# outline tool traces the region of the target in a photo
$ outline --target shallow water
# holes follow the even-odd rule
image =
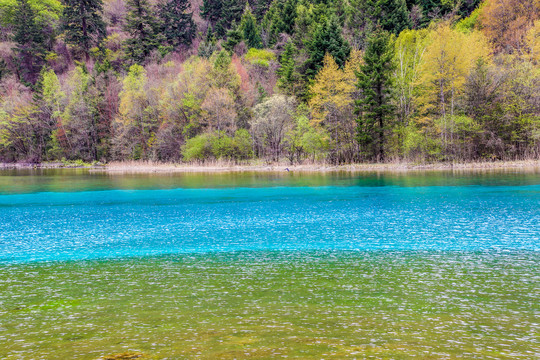
[[[109,175],[80,171],[0,172],[0,359],[94,359],[107,354],[138,350],[156,359],[203,358],[265,358],[500,359],[535,359],[540,355],[539,328],[540,173],[528,172],[453,173],[449,172],[309,175],[270,174]]]

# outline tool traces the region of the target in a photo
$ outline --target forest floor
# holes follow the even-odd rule
[[[93,171],[102,171],[112,173],[149,173],[218,172],[282,172],[286,171],[297,172],[379,172],[398,171],[396,172],[438,170],[512,170],[540,170],[540,160],[520,160],[518,161],[454,162],[417,163],[407,162],[367,163],[336,165],[322,163],[302,164],[291,165],[287,162],[273,163],[268,163],[261,161],[242,164],[237,164],[233,162],[215,162],[199,164],[166,163],[143,161],[113,162],[106,164],[83,164],[79,163],[69,164],[58,162],[53,162],[37,164],[21,163],[0,163],[0,169],[45,169],[68,168],[87,168]]]

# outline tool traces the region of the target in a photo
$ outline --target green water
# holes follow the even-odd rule
[[[273,359],[278,358],[345,359],[537,359],[540,354],[538,314],[540,310],[540,174],[523,172],[301,175],[297,174],[147,175],[112,176],[84,171],[47,171],[43,172],[0,172],[0,359],[97,359],[103,355],[138,352],[154,359]]]

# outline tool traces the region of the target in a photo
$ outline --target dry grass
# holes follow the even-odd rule
[[[335,165],[323,163],[308,163],[293,165],[287,162],[268,163],[262,160],[254,160],[240,164],[232,161],[221,160],[196,164],[174,163],[167,163],[147,161],[136,161],[114,162],[104,165],[89,165],[83,166],[93,171],[113,174],[132,173],[213,173],[236,172],[283,172],[287,170],[297,172],[396,172],[441,170],[464,171],[499,170],[517,170],[540,171],[540,160],[501,161],[452,163],[413,163],[409,162],[365,163],[342,165]],[[57,163],[30,164],[24,163],[0,163],[0,169],[45,169],[81,167],[67,164]]]
[[[223,161],[207,162],[203,164],[185,164],[136,161],[128,162],[115,162],[107,164],[103,169],[98,169],[94,171],[105,171],[111,173],[172,173],[205,172],[209,173],[216,172],[282,172],[288,170],[298,172],[335,172],[339,171],[352,172],[395,171],[438,170],[473,170],[508,169],[533,170],[540,169],[540,160],[524,160],[519,161],[476,162],[464,163],[442,163],[420,164],[401,162],[366,164],[334,165],[321,163],[317,164],[309,164],[291,165],[286,162],[269,164],[262,161],[254,161],[247,164],[237,164],[233,162]]]

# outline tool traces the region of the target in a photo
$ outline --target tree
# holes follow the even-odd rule
[[[434,120],[440,119],[438,130],[444,151],[448,154],[453,140],[453,123],[458,101],[462,95],[467,76],[479,58],[488,59],[491,51],[486,39],[482,34],[476,31],[466,34],[452,29],[448,23],[441,23],[430,33],[430,43],[426,50],[421,68],[422,75],[420,79],[422,92],[418,99],[422,104],[423,117],[418,120],[428,126],[432,126]]]
[[[214,52],[217,48],[216,43],[216,39],[212,31],[211,27],[208,27],[205,39],[204,41],[200,43],[198,50],[198,55],[201,57],[206,58],[210,58]]]
[[[490,154],[499,158],[503,158],[505,151],[505,145],[510,139],[505,135],[511,133],[503,112],[502,98],[504,97],[504,86],[507,81],[505,72],[497,71],[482,58],[478,58],[464,85],[465,107],[465,111],[466,115],[475,120],[482,127],[481,140],[475,150],[479,154]]]
[[[396,142],[400,152],[401,152],[405,138],[404,133],[412,120],[417,110],[417,102],[415,101],[418,93],[421,66],[428,43],[428,30],[423,29],[419,30],[405,30],[401,32],[395,42],[395,50],[394,61],[395,65],[394,78],[394,84],[396,96],[396,113],[398,121],[394,128],[393,132],[397,137]]]
[[[219,14],[216,18],[213,24],[215,24],[214,29],[217,37],[221,38],[227,34],[227,30],[234,29],[236,24],[240,22],[246,2],[242,0],[218,0],[217,3],[222,3],[219,7]],[[216,3],[215,7],[219,6]],[[215,9],[217,14],[217,9]]]
[[[228,89],[223,88],[210,88],[204,101],[201,106],[202,110],[205,112],[206,124],[208,129],[229,134],[233,134],[236,129],[236,121],[237,115],[235,110],[234,101]]]
[[[41,69],[45,62],[46,49],[43,28],[36,20],[36,14],[27,0],[18,0],[18,5],[15,17],[14,34],[13,40],[16,44],[13,50],[20,58],[18,74],[20,80],[24,83],[30,85],[35,83],[39,75]]]
[[[352,117],[352,113],[354,101],[355,83],[354,67],[358,65],[353,61],[348,62],[344,69],[340,69],[338,65],[330,54],[326,54],[323,63],[323,67],[316,76],[310,90],[310,95],[309,106],[312,114],[314,126],[322,126],[330,136],[331,140],[330,151],[331,161],[335,163],[339,163],[347,161],[352,161],[355,155],[354,138],[354,121]]]
[[[250,125],[258,154],[269,156],[271,160],[276,161],[280,159],[283,149],[285,136],[292,127],[295,103],[293,98],[282,95],[274,95],[255,107],[254,111],[255,115]]]
[[[128,12],[126,18],[125,31],[129,33],[130,37],[125,41],[126,53],[131,60],[137,63],[142,63],[150,53],[158,48],[162,42],[163,38],[159,31],[159,23],[155,17],[153,9],[147,0],[127,0]]]
[[[404,0],[350,0],[350,6],[347,7],[345,12],[346,16],[345,22],[347,31],[350,35],[354,44],[359,48],[365,48],[367,45],[367,41],[371,34],[378,26],[387,31],[396,35],[402,31],[411,27],[412,25],[409,12],[407,8],[407,2]],[[413,14],[413,20],[415,15]]]
[[[356,104],[356,110],[359,115],[357,136],[359,144],[364,148],[368,157],[381,161],[385,160],[384,138],[388,123],[394,116],[394,107],[391,101],[393,84],[392,79],[394,68],[393,60],[394,50],[390,35],[385,30],[377,29],[369,39],[364,56],[364,63],[360,65],[360,70],[357,74],[358,80],[357,86],[361,91],[361,97]]]
[[[272,2],[262,21],[262,27],[266,34],[266,40],[268,45],[274,45],[279,39],[280,34],[286,34],[293,35],[295,27],[297,13],[296,11],[298,0],[279,0]]]
[[[239,26],[241,32],[244,40],[249,47],[258,49],[262,48],[262,43],[258,27],[257,27],[255,19],[248,4],[247,4]]]
[[[158,13],[161,20],[161,30],[168,44],[175,48],[181,45],[190,45],[196,33],[196,26],[192,17],[191,8],[189,0],[164,0],[159,5]]]
[[[217,88],[225,88],[229,89],[233,93],[237,91],[239,87],[240,83],[240,78],[235,68],[232,64],[232,60],[228,53],[224,49],[215,56],[212,69],[210,73],[211,79],[211,83]]]
[[[308,78],[313,78],[323,65],[323,61],[326,53],[329,53],[338,65],[340,67],[344,66],[345,63],[349,56],[351,49],[349,45],[343,37],[341,33],[341,28],[337,18],[331,17],[329,20],[318,26],[313,35],[311,40],[307,46],[308,54],[309,58],[304,65],[306,69],[305,73]]]
[[[215,25],[218,20],[220,19],[223,5],[221,0],[204,0],[200,10],[201,17],[207,20],[212,24]]]
[[[65,0],[65,3],[62,16],[62,25],[65,35],[65,39],[67,43],[75,46],[84,56],[88,62],[90,54],[90,49],[100,43],[105,35],[105,24],[102,18],[103,5],[101,0]]]
[[[25,160],[26,161],[37,162],[41,161],[43,148],[40,140],[38,127],[35,121],[36,109],[32,101],[32,95],[28,88],[24,87],[13,78],[9,78],[4,80],[0,89],[0,157],[5,161]]]
[[[150,94],[147,88],[148,78],[146,70],[141,65],[131,65],[128,75],[124,78],[122,91],[120,94],[120,103],[119,112],[116,122],[115,147],[117,155],[122,158],[140,159],[148,157],[150,144],[149,141],[156,128],[156,122],[158,119],[154,113],[148,98]]]
[[[487,0],[481,10],[480,18],[483,30],[491,41],[496,51],[505,51],[509,52],[516,51],[521,54],[524,50],[525,40],[527,31],[540,16],[540,8],[538,0]]]
[[[295,161],[300,162],[306,155],[313,161],[323,159],[329,147],[330,138],[325,130],[319,125],[310,121],[309,116],[309,110],[305,103],[298,107],[294,120],[295,122],[293,128],[288,131],[286,135],[285,141],[287,152],[287,156],[292,165]]]
[[[406,2],[405,0],[384,0],[376,2],[376,17],[379,21],[379,23],[383,29],[396,35],[397,35],[402,31],[411,27],[411,23],[409,17],[409,13]]]
[[[298,51],[292,41],[288,41],[283,52],[282,53],[279,62],[280,66],[276,73],[279,75],[278,86],[286,95],[297,95],[299,92],[299,88],[302,84],[301,74],[298,72],[295,57]]]
[[[62,89],[58,78],[55,72],[51,69],[44,67],[41,72],[33,98],[33,102],[37,110],[36,115],[36,120],[41,126],[44,140],[43,155],[50,159],[61,159],[60,152],[63,150],[59,148],[57,140],[57,135],[66,133],[62,123],[62,116],[65,106],[66,95]]]
[[[64,137],[68,145],[64,155],[68,158],[77,159],[82,159],[86,161],[98,161],[98,148],[100,140],[98,137],[98,124],[100,115],[97,108],[97,102],[99,98],[93,85],[91,77],[83,66],[78,66],[70,72],[68,79],[65,85],[66,102],[64,110],[61,115],[60,126]]]

